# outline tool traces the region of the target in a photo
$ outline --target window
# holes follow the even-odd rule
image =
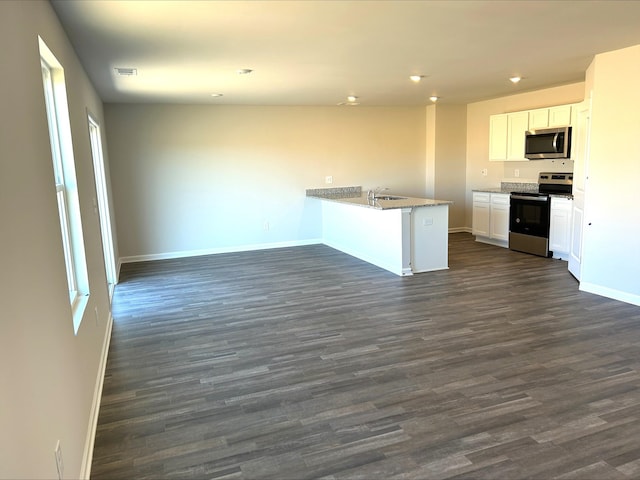
[[[73,315],[74,332],[77,333],[87,302],[89,293],[86,263],[80,213],[69,117],[63,68],[41,39],[39,39],[44,92],[53,164],[53,169],[61,231],[70,302]]]

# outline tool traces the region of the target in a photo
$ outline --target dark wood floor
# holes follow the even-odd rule
[[[114,300],[114,324],[92,466],[93,479],[194,478],[225,479],[619,479],[640,478],[640,308],[578,291],[577,282],[568,274],[565,262],[537,257],[474,242],[469,234],[450,235],[450,270],[400,277],[321,245],[124,265]]]

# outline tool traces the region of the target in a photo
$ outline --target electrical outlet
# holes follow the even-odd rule
[[[58,440],[54,451],[55,458],[58,475],[58,479],[62,480],[64,476],[64,466],[61,448],[60,440]]]
[[[270,229],[270,225],[268,221],[265,221],[263,225],[264,232],[265,231],[269,231]]]
[[[519,169],[514,169],[514,175],[515,177],[519,177],[520,175]]]
[[[331,176],[326,176],[325,179],[325,183],[328,184],[332,184],[333,182],[333,177]]]

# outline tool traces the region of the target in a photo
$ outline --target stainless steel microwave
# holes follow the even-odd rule
[[[533,131],[527,131],[525,135],[525,158],[532,160],[551,159],[566,159],[570,158],[571,150],[571,126],[562,127],[537,129]]]

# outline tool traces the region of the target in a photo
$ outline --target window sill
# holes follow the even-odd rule
[[[73,322],[74,330],[74,334],[77,335],[84,313],[88,304],[89,294],[80,295],[72,307]]]

